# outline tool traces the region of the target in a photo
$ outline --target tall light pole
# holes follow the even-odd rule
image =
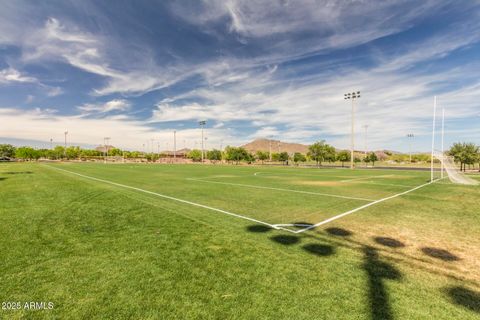
[[[64,131],[64,157],[66,157],[67,141],[67,137],[68,131]]]
[[[176,132],[174,129],[174,160],[176,157]]]
[[[364,154],[365,152],[365,159],[367,156],[367,151],[368,153],[367,144],[367,132],[369,125],[364,125],[363,127],[365,130],[365,149]]]
[[[344,95],[344,99],[347,100],[351,100],[351,163],[350,168],[354,170],[354,125],[355,119],[354,115],[355,111],[355,105],[354,101],[359,98],[360,98],[360,91],[356,91],[356,92],[349,93],[345,93]]]
[[[206,121],[202,120],[204,121],[199,121],[199,124],[201,128],[201,138],[202,150],[201,161],[203,164],[204,160],[204,128],[206,124]]]
[[[409,141],[409,162],[412,163],[412,141],[414,137],[414,134],[407,134],[407,137]]]
[[[54,139],[50,138],[50,149],[53,150],[53,140]]]
[[[104,159],[104,163],[107,163],[108,153],[108,142],[110,139],[110,137],[104,137],[104,155],[105,155]]]
[[[271,163],[272,159],[272,149],[271,151],[272,146],[272,142],[273,141],[269,140],[269,160]]]

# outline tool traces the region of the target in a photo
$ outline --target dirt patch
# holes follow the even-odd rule
[[[321,186],[344,186],[344,184],[339,181],[321,181],[303,180],[296,180],[292,183],[299,185]]]

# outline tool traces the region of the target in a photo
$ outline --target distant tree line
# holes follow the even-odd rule
[[[248,152],[245,148],[228,146],[223,151],[215,149],[206,151],[203,158],[215,163],[221,161],[237,164],[244,162],[248,163],[269,161],[286,164],[290,161],[297,165],[308,161],[315,162],[318,167],[326,162],[330,163],[339,162],[343,166],[351,161],[351,151],[343,150],[337,151],[334,147],[321,140],[309,146],[307,154],[297,152],[290,154],[286,152],[270,153],[266,151],[258,151],[254,154]],[[9,144],[0,144],[0,160],[17,159],[28,161],[32,161],[40,159],[61,160],[67,160],[78,159],[82,160],[93,159],[103,159],[105,152],[89,149],[84,149],[77,146],[64,147],[59,145],[52,149],[36,149],[28,146],[16,147]],[[453,157],[454,161],[460,165],[461,170],[465,171],[467,166],[478,164],[480,171],[480,147],[474,143],[456,142],[446,153]],[[354,158],[354,163],[364,162],[374,165],[378,161],[410,162],[410,155],[394,154],[387,151],[381,152],[371,152],[361,156],[355,153]],[[155,161],[167,155],[155,153],[144,153],[137,151],[127,151],[116,148],[110,148],[107,153],[111,157],[123,157],[127,159],[145,159],[149,161]],[[430,154],[412,154],[411,162],[430,162]],[[200,162],[202,158],[202,150],[193,149],[186,156],[196,162]]]

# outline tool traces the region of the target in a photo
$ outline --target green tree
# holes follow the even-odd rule
[[[217,161],[223,160],[222,159],[222,152],[220,150],[214,149],[213,150],[207,151],[207,159],[215,163]]]
[[[80,154],[80,147],[76,146],[71,146],[66,149],[65,152],[67,159],[75,159],[79,158]]]
[[[20,147],[16,149],[15,154],[15,158],[19,159],[28,160],[38,160],[40,157],[40,153],[36,150],[30,147],[25,147],[27,146],[23,147]]]
[[[228,161],[235,161],[237,165],[240,161],[241,161],[245,160],[249,162],[253,161],[253,156],[249,154],[247,150],[241,147],[233,147],[227,146],[225,149],[225,159]]]
[[[188,153],[187,157],[191,159],[195,162],[200,162],[202,158],[202,151],[197,149],[193,149]]]
[[[351,160],[351,155],[349,151],[343,150],[337,154],[337,160],[341,162],[342,163],[342,167],[344,167],[344,163],[347,162]]]
[[[286,163],[284,164],[288,163],[289,156],[287,152],[283,152],[279,153],[279,161]]]
[[[368,163],[368,162],[372,162],[372,166],[374,166],[375,162],[378,161],[378,158],[375,152],[371,152],[365,157],[364,161]]]
[[[269,159],[269,153],[264,151],[257,151],[256,154],[256,158],[262,162],[262,164],[263,164],[265,160]]]
[[[320,166],[323,161],[331,161],[335,159],[335,148],[325,143],[325,141],[319,141],[309,146],[309,152],[308,154],[312,160],[316,161],[318,167],[319,166]]]
[[[0,144],[0,158],[13,158],[15,155],[16,148],[12,145],[8,144]]]
[[[459,143],[454,143],[448,152],[450,155],[454,157],[454,161],[460,163],[460,170],[466,171],[466,164],[470,165],[475,163],[478,161],[479,147],[472,143],[461,143],[457,142]]]
[[[297,164],[299,163],[297,162],[306,162],[307,159],[306,159],[305,155],[301,154],[303,153],[295,152],[293,157],[293,161]]]

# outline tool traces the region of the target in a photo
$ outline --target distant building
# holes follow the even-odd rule
[[[102,153],[105,153],[106,150],[111,150],[115,148],[115,147],[111,145],[107,145],[107,146],[102,145],[97,147],[96,146],[95,150]]]

